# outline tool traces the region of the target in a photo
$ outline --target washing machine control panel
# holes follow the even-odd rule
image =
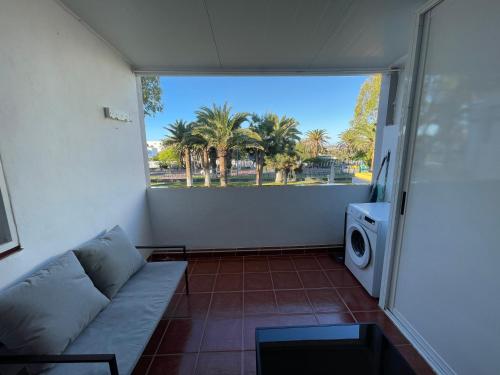
[[[374,220],[371,218],[365,215],[364,218],[364,220],[370,224],[375,224],[375,220]]]
[[[349,206],[348,210],[348,214],[355,218],[358,221],[365,227],[374,231],[377,231],[378,227],[378,225],[377,221],[364,213],[350,206]]]
[[[362,217],[361,219],[364,226],[376,232],[378,227],[378,223],[373,219],[366,215],[362,215]]]

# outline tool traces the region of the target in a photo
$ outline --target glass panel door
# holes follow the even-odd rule
[[[425,349],[441,365],[443,361],[450,367],[442,372],[452,371],[463,374],[499,374],[498,348],[500,299],[498,295],[500,280],[499,214],[500,210],[500,72],[499,24],[500,2],[488,0],[445,0],[426,13],[415,96],[410,143],[413,152],[406,161],[404,189],[407,193],[400,244],[393,305],[389,308],[421,342],[426,342]]]

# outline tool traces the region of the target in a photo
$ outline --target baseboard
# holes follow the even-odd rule
[[[406,319],[405,317],[396,310],[385,310],[386,314],[425,360],[426,360],[436,373],[442,375],[458,375],[432,347],[413,327]]]
[[[317,254],[335,252],[343,252],[343,244],[322,244],[320,245],[308,245],[286,246],[255,247],[221,248],[205,248],[187,249],[187,253],[189,257],[231,256],[242,256],[265,255],[281,255],[292,254],[296,255],[305,254]],[[165,256],[182,254],[182,251],[174,249],[170,249],[166,250],[159,250],[153,252],[152,256]]]

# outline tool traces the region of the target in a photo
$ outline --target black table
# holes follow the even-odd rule
[[[257,375],[277,375],[281,374],[292,375],[339,375],[343,374],[390,375],[409,375],[415,373],[399,352],[389,341],[376,324],[344,324],[340,325],[264,328],[256,328]]]

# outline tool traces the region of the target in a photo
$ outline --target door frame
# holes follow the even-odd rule
[[[405,216],[401,215],[402,201],[402,194],[406,191],[408,196],[409,178],[411,174],[411,170],[416,132],[416,124],[418,117],[413,108],[418,108],[422,85],[420,78],[423,67],[422,63],[428,27],[425,23],[426,13],[445,0],[430,0],[421,8],[417,12],[409,58],[405,70],[405,74],[408,84],[404,94],[401,119],[401,127],[398,141],[395,173],[391,199],[394,203],[391,207],[389,228],[387,236],[380,298],[379,305],[384,309],[389,308],[392,302],[393,289],[395,281],[394,276],[397,270],[401,243],[401,233],[404,226]]]
[[[408,84],[404,93],[401,123],[397,152],[395,174],[391,199],[394,203],[391,208],[390,221],[387,237],[379,303],[379,305],[393,322],[397,326],[416,349],[439,374],[456,374],[431,346],[411,325],[398,311],[393,309],[399,266],[405,220],[405,215],[401,213],[403,201],[403,193],[406,192],[406,203],[410,194],[409,183],[412,170],[418,115],[423,84],[422,73],[425,66],[425,61],[429,31],[428,12],[446,0],[430,0],[417,11],[410,53],[405,73]]]
[[[6,217],[7,221],[7,225],[11,239],[7,242],[0,244],[0,260],[8,256],[17,251],[21,250],[17,228],[14,214],[11,202],[10,194],[6,180],[5,172],[2,163],[2,159],[0,155],[0,199],[3,204]]]

